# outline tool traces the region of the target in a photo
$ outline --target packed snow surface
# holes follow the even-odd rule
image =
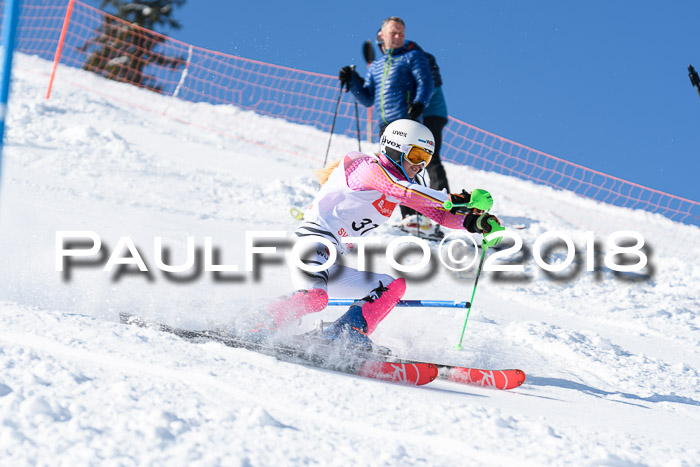
[[[700,234],[697,227],[676,224],[657,215],[613,207],[520,180],[453,165],[446,166],[452,188],[488,188],[495,200],[494,212],[524,240],[521,252],[493,262],[524,264],[524,272],[484,272],[478,285],[461,352],[455,350],[464,320],[464,309],[396,308],[372,337],[401,356],[485,368],[521,368],[529,376],[522,387],[506,392],[439,381],[419,389],[316,369],[213,343],[194,343],[151,329],[119,324],[120,310],[187,329],[235,328],[270,299],[291,290],[280,239],[269,239],[278,252],[261,255],[254,272],[245,271],[246,231],[293,231],[298,221],[289,216],[289,207],[305,208],[317,190],[312,171],[323,163],[328,133],[229,107],[186,103],[61,67],[50,101],[44,98],[50,63],[21,55],[16,60],[7,127],[0,200],[0,457],[2,465],[522,465],[696,465],[700,456],[700,305]],[[407,274],[407,299],[470,300],[476,267],[457,274],[434,260],[425,271]],[[607,238],[616,230],[636,230],[646,239],[649,264],[640,272],[616,273],[603,264]],[[535,240],[549,230],[570,235],[577,250],[576,262],[561,272],[547,273],[532,259]],[[215,250],[215,264],[239,266],[239,272],[207,272],[195,267],[169,275],[157,267],[157,237],[169,265],[186,263],[188,237],[193,237],[200,256],[208,236]],[[58,231],[93,232],[101,241],[100,254],[67,262],[63,272],[56,271]],[[301,332],[340,315],[343,308],[330,308],[292,325],[286,332]],[[595,271],[587,271],[587,230],[600,242]],[[337,136],[332,139],[332,160],[357,147],[357,141]],[[135,257],[122,237],[130,239],[149,272],[117,261]],[[566,249],[561,242],[544,254],[551,265],[565,262]],[[369,261],[374,269],[395,275],[379,252]],[[376,232],[385,244],[397,236],[387,225]],[[402,258],[407,265],[420,259],[418,251],[410,250]],[[125,97],[115,101],[97,90]]]

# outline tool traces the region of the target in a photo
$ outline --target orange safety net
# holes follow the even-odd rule
[[[196,47],[130,24],[79,1],[74,1],[60,57],[61,65],[90,70],[104,77],[132,84],[159,94],[185,101],[234,106],[260,114],[314,127],[327,133],[331,127],[339,91],[339,83],[336,77],[289,68]],[[700,203],[629,182],[532,149],[450,117],[444,132],[442,160],[511,176],[568,191],[609,204],[657,213],[678,222],[700,226]],[[26,0],[21,4],[16,51],[54,60],[69,4],[68,0]],[[357,138],[358,123],[355,116],[355,104],[350,94],[342,93],[334,132]],[[162,108],[146,99],[128,104],[150,111],[162,113],[187,123],[197,125],[195,118]],[[123,97],[105,87],[72,82],[72,84],[123,102]],[[368,110],[360,105],[359,126],[362,138],[366,138]],[[233,134],[226,128],[207,129],[265,146],[275,145]],[[289,148],[274,148],[321,162],[324,157],[311,157]]]

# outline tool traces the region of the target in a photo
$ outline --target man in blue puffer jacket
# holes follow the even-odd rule
[[[389,17],[382,24],[381,32],[386,53],[372,62],[364,80],[349,65],[340,69],[339,78],[343,86],[355,96],[359,102],[368,107],[374,104],[380,130],[380,138],[387,125],[396,120],[408,118],[418,121],[433,95],[434,85],[428,61],[423,51],[412,42],[405,43],[405,24],[401,18]]]
[[[391,17],[384,20],[377,34],[377,43],[383,55],[371,63],[364,82],[352,67],[347,66],[340,69],[339,80],[365,106],[375,105],[380,139],[387,125],[396,119],[409,118],[416,120],[422,116],[423,124],[430,129],[435,138],[435,150],[431,164],[426,168],[429,175],[431,188],[450,191],[445,170],[440,159],[440,151],[442,140],[442,129],[448,122],[447,108],[442,90],[442,79],[435,57],[424,51],[414,42],[405,40],[405,24],[399,17]],[[408,226],[412,226],[411,222],[416,222],[416,211],[401,205],[401,214]],[[437,226],[434,233],[439,235]],[[411,95],[416,97],[411,102]],[[429,223],[428,219],[422,220]]]
[[[440,152],[442,144],[442,134],[443,128],[448,124],[448,111],[442,88],[443,81],[437,61],[434,55],[424,51],[419,45],[407,40],[406,44],[413,44],[416,49],[423,50],[427,59],[434,83],[434,90],[430,100],[423,112],[423,123],[433,134],[435,141],[435,149],[431,163],[427,169],[430,176],[430,187],[434,189],[440,190],[444,189],[449,192],[449,186],[444,168],[440,159]],[[377,44],[382,54],[386,53],[382,36],[381,29],[377,33]],[[402,207],[402,216],[405,217],[416,212]]]

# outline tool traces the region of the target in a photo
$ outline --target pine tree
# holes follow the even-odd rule
[[[146,29],[153,30],[160,25],[165,24],[174,29],[180,29],[181,25],[171,17],[174,7],[181,7],[187,0],[144,0],[136,2],[121,0],[102,0],[101,9],[108,5],[116,9],[114,16]]]
[[[171,17],[174,7],[182,6],[186,0],[144,0],[137,2],[118,0],[103,0],[101,7],[110,6],[117,10],[114,14],[118,19],[105,13],[102,24],[96,29],[96,37],[86,42],[80,49],[89,54],[82,68],[96,73],[113,80],[131,83],[158,92],[162,92],[162,87],[154,76],[144,73],[144,69],[150,65],[162,66],[176,69],[184,64],[184,57],[169,57],[154,50],[157,45],[164,42],[168,38],[151,32],[158,26],[165,25],[177,30],[182,26]]]

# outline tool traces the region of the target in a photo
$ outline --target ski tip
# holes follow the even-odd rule
[[[431,371],[430,382],[435,381],[433,380],[437,379],[439,372],[439,370],[437,366],[433,364],[430,364],[429,367]]]
[[[516,375],[517,375],[521,378],[518,382],[518,386],[522,385],[525,381],[526,379],[526,375],[522,370],[518,369],[515,370]]]

